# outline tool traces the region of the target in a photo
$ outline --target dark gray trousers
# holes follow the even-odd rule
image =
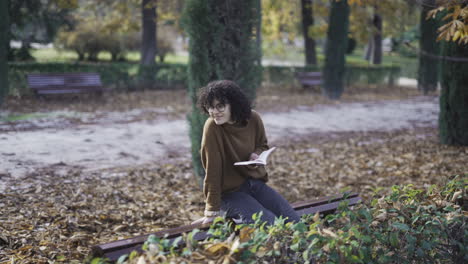
[[[226,193],[222,195],[222,211],[226,212],[226,216],[235,219],[240,219],[244,223],[253,223],[252,215],[259,212],[263,212],[262,219],[270,224],[274,224],[275,217],[283,216],[283,218],[288,218],[287,222],[291,221],[298,222],[300,218],[295,211],[285,199],[277,192],[260,180],[254,179],[247,179],[240,187],[238,191]]]

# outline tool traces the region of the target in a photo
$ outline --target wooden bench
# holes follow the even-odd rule
[[[36,96],[56,94],[87,93],[97,93],[101,95],[104,90],[101,81],[99,74],[95,73],[42,73],[38,74],[28,74],[27,77],[28,86],[33,90]]]
[[[167,238],[173,241],[184,233],[188,233],[197,228],[202,231],[197,233],[194,237],[195,241],[200,241],[209,237],[206,231],[210,228],[197,223],[196,225],[190,225],[159,231],[155,233],[143,235],[127,239],[112,242],[94,246],[91,251],[93,258],[96,257],[107,258],[113,262],[115,262],[121,256],[129,253],[135,250],[141,252],[142,250],[142,246],[147,239],[149,235],[154,235],[161,238],[167,235]],[[362,199],[355,193],[352,194],[336,195],[324,197],[302,202],[297,202],[292,204],[293,207],[300,216],[307,214],[314,214],[318,212],[323,216],[335,212],[342,201],[347,201],[349,206],[355,205]]]
[[[295,75],[297,79],[301,84],[303,88],[307,88],[320,86],[322,83],[322,72],[297,72]]]

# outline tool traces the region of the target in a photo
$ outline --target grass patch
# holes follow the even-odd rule
[[[31,49],[31,55],[35,58],[37,62],[70,62],[78,60],[78,55],[76,52],[69,50],[61,50],[53,48],[48,48],[44,49]],[[186,64],[188,61],[188,55],[172,54],[167,54],[165,58],[165,63],[177,63]],[[130,62],[138,63],[140,59],[140,52],[133,51],[131,52],[127,52],[126,57],[125,55],[127,61]],[[98,57],[99,61],[107,62],[111,62],[111,53],[103,51],[105,52],[99,52]]]
[[[48,114],[40,113],[27,113],[29,114],[11,115],[5,117],[1,117],[0,120],[2,122],[11,122],[28,120],[40,118],[43,118],[49,116]]]

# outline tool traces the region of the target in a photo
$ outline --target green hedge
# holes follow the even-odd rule
[[[27,86],[26,75],[30,73],[55,73],[78,72],[95,72],[99,73],[104,86],[114,90],[136,90],[144,88],[170,88],[179,85],[184,85],[187,78],[186,69],[186,65],[182,64],[159,64],[151,68],[140,68],[140,64],[128,63],[9,63],[9,72],[10,94],[17,95],[23,95],[32,93]],[[152,82],[148,86],[148,81]]]
[[[139,64],[133,63],[9,63],[9,70],[10,94],[17,95],[31,94],[27,86],[26,74],[31,73],[54,73],[77,72],[96,72],[100,74],[103,84],[108,88],[119,90],[160,89],[170,89],[174,87],[182,87],[186,86],[187,78],[187,65],[183,64],[158,64],[152,67],[146,68],[141,68]],[[347,66],[345,79],[348,86],[358,84],[386,84],[393,85],[399,76],[401,68],[394,66]],[[298,85],[294,76],[296,72],[305,71],[320,71],[320,67],[313,67],[264,66],[263,71],[263,81],[267,83],[276,84],[294,84]]]
[[[221,218],[217,219],[208,232],[212,237],[202,242],[193,239],[198,229],[174,241],[167,239],[150,236],[143,247],[144,254],[134,252],[128,256],[122,256],[118,263],[160,263],[156,261],[163,259],[165,263],[193,263],[207,263],[211,261],[220,263],[258,263],[464,263],[468,263],[467,193],[468,175],[454,177],[444,186],[431,186],[425,189],[420,189],[410,185],[392,187],[390,195],[382,197],[376,195],[369,205],[361,204],[350,210],[344,202],[340,206],[337,213],[320,218],[318,214],[303,216],[300,223],[285,223],[284,219],[277,219],[274,225],[268,226],[254,215],[255,224],[234,226]],[[94,259],[92,263],[105,263],[104,259]],[[174,247],[180,242],[186,246],[182,249]]]
[[[400,75],[400,67],[394,66],[347,66],[346,69],[345,82],[347,86],[359,84],[383,84],[394,85]],[[301,67],[268,66],[264,68],[264,81],[275,84],[281,84],[292,83],[295,81],[294,74],[301,71],[321,71],[321,68],[312,66],[307,68]]]

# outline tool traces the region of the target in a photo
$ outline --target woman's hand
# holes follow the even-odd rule
[[[258,159],[259,155],[255,153],[251,153],[249,159],[250,160],[254,160]],[[247,168],[250,169],[257,169],[258,167],[258,165],[247,165]]]
[[[258,159],[259,155],[256,153],[251,153],[250,156],[249,160],[254,160]]]
[[[206,225],[210,224],[214,221],[215,217],[207,217],[205,216],[201,218],[196,220],[191,223],[192,225],[199,224]]]

